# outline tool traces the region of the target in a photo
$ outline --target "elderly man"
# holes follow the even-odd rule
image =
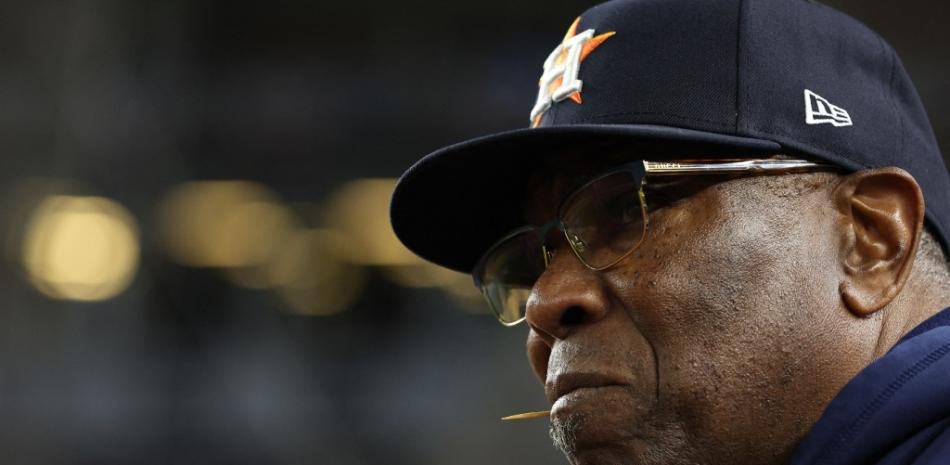
[[[922,104],[894,51],[876,34],[839,12],[806,0],[616,0],[583,12],[545,62],[536,104],[530,113],[530,127],[470,141],[435,152],[414,165],[402,178],[393,197],[392,223],[400,239],[423,258],[472,274],[496,315],[505,325],[528,322],[527,356],[551,403],[551,437],[574,464],[869,464],[950,464],[950,309],[950,278],[945,255],[950,229],[950,181]]]

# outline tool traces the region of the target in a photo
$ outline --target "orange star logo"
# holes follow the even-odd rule
[[[540,123],[544,113],[552,104],[568,98],[578,104],[582,104],[581,89],[583,83],[578,78],[580,64],[596,49],[606,40],[615,35],[615,31],[609,32],[594,36],[594,29],[589,29],[579,34],[577,30],[581,19],[579,16],[569,28],[562,42],[549,56],[544,65],[544,72],[539,82],[539,95],[531,115],[532,127],[537,127]]]

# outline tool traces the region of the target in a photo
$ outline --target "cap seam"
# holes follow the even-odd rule
[[[706,123],[719,130],[729,132],[729,125],[723,125],[719,122],[706,119],[655,112],[618,112],[612,113],[597,115],[581,120],[573,121],[569,124],[559,126],[568,127],[574,125],[587,123],[594,124],[606,124],[597,120],[608,118],[622,116],[659,116],[687,121],[692,121]],[[635,122],[622,122],[618,123],[608,123],[619,125],[656,124],[662,124],[666,122],[653,123]],[[728,135],[735,135],[733,134],[725,134]]]
[[[738,0],[738,5],[736,33],[736,55],[735,60],[736,70],[735,83],[736,81],[735,92],[735,122],[734,133],[739,135],[740,126],[741,88],[742,90],[741,81],[742,31],[744,4],[744,0]]]
[[[897,148],[898,154],[903,154],[905,141],[904,132],[904,122],[903,113],[899,111],[894,100],[895,93],[895,80],[897,63],[896,54],[892,50],[889,54],[891,63],[889,81],[888,85],[889,89],[888,98],[897,119]],[[879,38],[885,50],[888,50],[883,39],[879,35]]]
[[[878,86],[878,90],[882,98],[886,101],[890,108],[896,121],[892,128],[896,131],[893,138],[894,140],[894,149],[898,155],[903,153],[902,147],[901,120],[901,115],[897,108],[893,99],[894,60],[892,59],[892,55],[888,53],[888,48],[884,40],[880,35],[875,33],[874,35],[877,39],[881,52],[881,56],[885,61],[889,63],[886,67],[888,74],[886,86]]]

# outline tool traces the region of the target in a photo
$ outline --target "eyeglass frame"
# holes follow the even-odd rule
[[[622,261],[639,248],[647,236],[649,219],[644,188],[648,175],[662,176],[732,174],[749,174],[810,172],[830,169],[841,170],[840,166],[829,163],[791,158],[778,154],[770,158],[750,159],[694,159],[671,161],[655,161],[641,160],[616,166],[596,176],[571,192],[559,205],[554,219],[540,226],[528,225],[513,230],[494,243],[481,256],[473,269],[474,284],[482,293],[499,322],[505,326],[515,326],[526,319],[526,314],[515,321],[507,322],[501,319],[501,314],[486,294],[479,277],[479,272],[493,251],[512,238],[529,231],[536,231],[542,242],[541,250],[546,270],[549,265],[552,254],[544,240],[553,228],[560,229],[575,257],[587,268],[593,271],[601,271],[611,268]],[[588,263],[577,249],[576,239],[570,237],[562,221],[563,210],[579,193],[607,177],[622,171],[634,171],[638,176],[639,184],[638,193],[642,217],[642,234],[634,246],[606,265],[595,267]]]

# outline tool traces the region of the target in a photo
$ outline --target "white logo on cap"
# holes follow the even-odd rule
[[[826,124],[831,124],[836,127],[851,126],[852,122],[850,115],[845,109],[832,104],[826,99],[805,88],[804,94],[806,109],[806,123],[810,125]]]
[[[595,36],[595,29],[588,29],[580,33],[576,33],[581,19],[579,16],[570,27],[561,44],[551,52],[544,64],[544,71],[539,83],[539,90],[536,102],[531,112],[532,128],[540,124],[541,116],[555,103],[569,98],[578,104],[582,103],[581,94],[583,83],[578,77],[581,63],[601,44],[616,33],[610,32]]]

